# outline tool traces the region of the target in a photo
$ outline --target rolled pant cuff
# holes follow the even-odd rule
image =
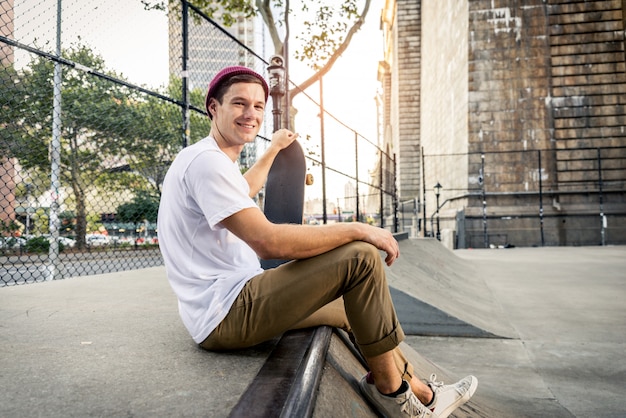
[[[404,340],[405,336],[403,331],[399,324],[398,324],[392,332],[381,340],[373,343],[364,345],[359,343],[359,348],[361,352],[366,358],[371,357],[377,356],[394,349]]]

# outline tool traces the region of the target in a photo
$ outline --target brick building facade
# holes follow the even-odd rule
[[[384,101],[391,108],[383,112],[385,141],[398,156],[398,187],[401,201],[418,197],[421,203],[421,231],[433,236],[438,204],[441,236],[452,248],[495,246],[626,244],[626,70],[625,39],[626,0],[579,1],[575,0],[387,0],[382,15],[386,49],[385,61],[379,65],[379,77],[384,86]],[[433,185],[443,185],[437,198]]]

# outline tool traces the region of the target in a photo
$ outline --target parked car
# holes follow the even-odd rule
[[[58,239],[58,243],[63,246],[67,248],[71,248],[75,246],[76,241],[73,239],[67,237],[59,236]],[[42,236],[44,236],[47,238],[50,243],[52,243],[52,237],[48,234],[46,234]]]
[[[58,242],[68,248],[71,248],[75,246],[76,240],[66,237],[59,237]]]
[[[24,247],[26,244],[27,240],[21,237],[7,237],[1,238],[0,236],[0,249],[19,249],[20,247]]]
[[[98,234],[89,234],[87,235],[86,236],[86,242],[88,246],[104,246],[109,244],[109,239],[107,236]]]

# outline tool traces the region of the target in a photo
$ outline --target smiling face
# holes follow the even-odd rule
[[[223,96],[221,104],[218,100],[212,98],[208,108],[212,116],[212,123],[211,134],[216,140],[221,149],[231,156],[237,156],[245,144],[254,141],[259,131],[263,121],[265,105],[265,94],[261,84],[244,82],[231,85]]]

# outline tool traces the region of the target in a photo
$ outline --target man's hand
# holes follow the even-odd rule
[[[297,139],[299,135],[290,131],[286,129],[280,129],[272,134],[271,145],[276,147],[281,150],[289,146],[293,141]]]
[[[375,246],[380,250],[385,251],[387,255],[385,261],[388,266],[392,265],[394,261],[398,258],[400,254],[399,245],[397,241],[389,231],[378,227],[370,226],[372,225],[360,224],[367,227],[365,241]]]
[[[250,187],[250,198],[256,195],[265,183],[268,174],[274,160],[278,153],[283,149],[289,146],[298,136],[298,135],[286,129],[280,129],[273,134],[270,147],[266,151],[244,175],[244,176]]]

